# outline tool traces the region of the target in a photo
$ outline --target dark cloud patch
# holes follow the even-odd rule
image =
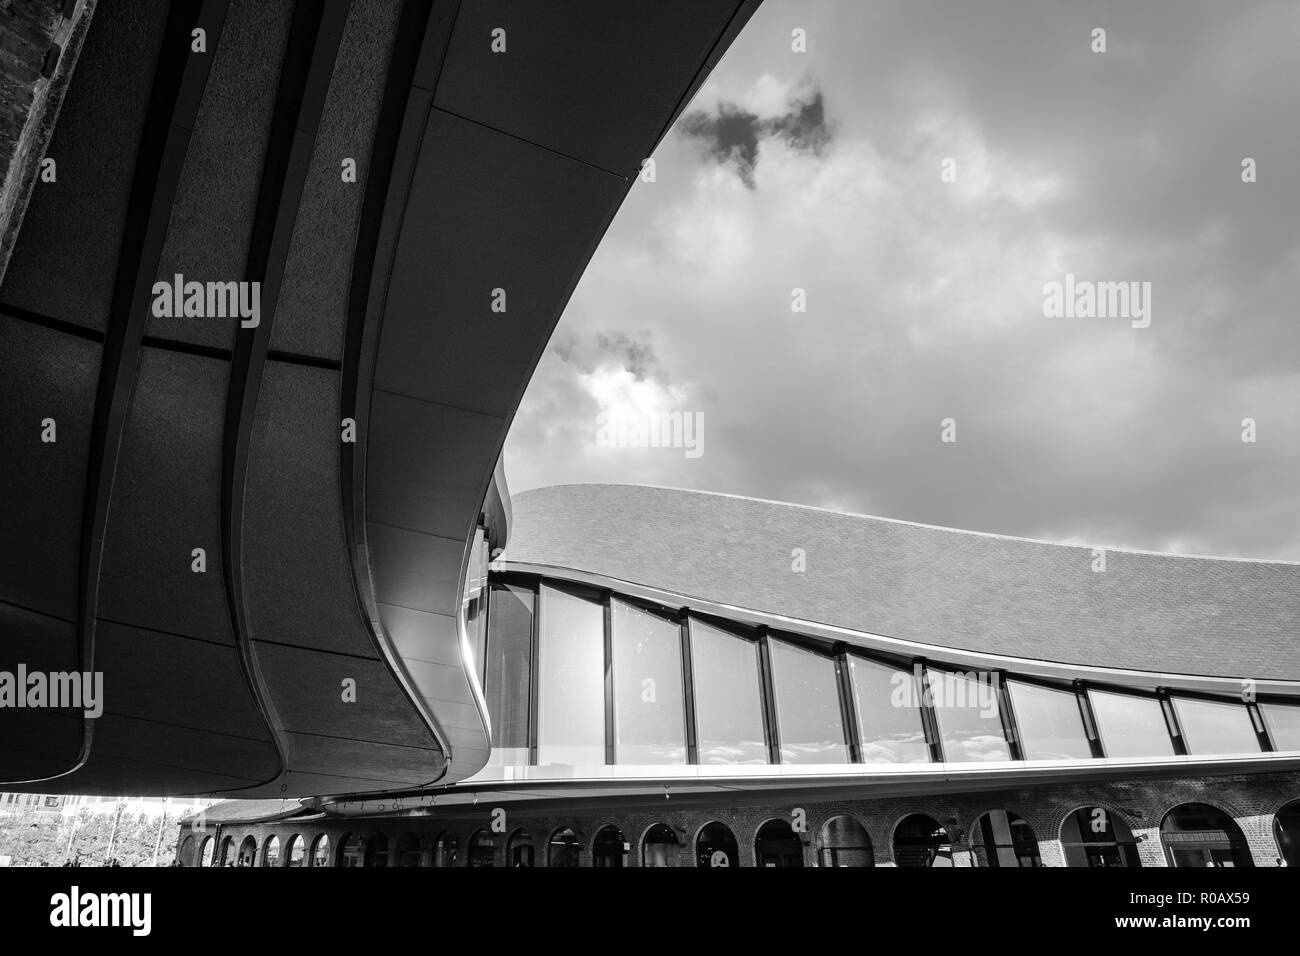
[[[826,121],[824,99],[821,89],[812,89],[805,95],[792,101],[790,112],[769,122],[769,127],[775,134],[779,135],[793,148],[811,153],[819,156],[823,155],[830,142],[831,132]]]
[[[819,88],[805,82],[803,89],[788,99],[786,112],[773,117],[763,117],[730,103],[721,102],[715,115],[698,110],[684,117],[681,126],[682,135],[701,143],[709,156],[722,165],[733,165],[744,184],[752,190],[756,187],[754,172],[758,161],[760,140],[777,136],[793,148],[819,156],[824,154],[832,139],[832,131],[826,120],[824,97]]]
[[[592,335],[580,337],[572,333],[558,333],[551,349],[562,361],[588,374],[599,368],[617,367],[626,369],[638,382],[650,378],[664,379],[658,358],[651,344],[624,332],[597,332]]]

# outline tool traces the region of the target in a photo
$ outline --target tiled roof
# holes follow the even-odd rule
[[[1300,564],[1181,556],[1107,549],[1104,572],[1094,572],[1092,548],[947,529],[733,496],[642,486],[588,484],[536,489],[513,496],[514,521],[505,560],[595,573],[699,599],[912,641],[972,651],[1072,664],[1196,675],[1300,680]],[[806,552],[806,572],[792,571],[794,549]]]

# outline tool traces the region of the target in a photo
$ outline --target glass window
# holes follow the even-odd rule
[[[1090,759],[1092,754],[1075,693],[1071,690],[1007,680],[1024,758],[1030,760]]]
[[[768,762],[763,719],[758,666],[758,648],[754,641],[727,632],[692,618],[690,625],[699,756],[700,764],[764,764]]]
[[[679,841],[674,830],[666,824],[656,824],[648,830],[643,840],[642,855],[642,866],[647,867],[675,867],[678,862],[678,853]]]
[[[1067,867],[1107,868],[1141,867],[1135,840],[1126,822],[1106,807],[1083,807],[1066,818],[1061,827],[1060,837]]]
[[[327,835],[322,834],[316,838],[312,846],[311,866],[316,867],[324,867],[329,865],[330,840]]]
[[[1275,702],[1261,702],[1259,706],[1265,720],[1273,746],[1277,751],[1300,751],[1300,706],[1292,704]]]
[[[835,664],[832,658],[781,640],[771,639],[769,643],[778,720],[781,762],[791,764],[817,764],[846,763],[849,759],[841,717]]]
[[[369,868],[387,868],[389,857],[389,844],[386,836],[382,834],[373,835],[365,844],[365,866]]]
[[[623,868],[626,864],[626,856],[628,845],[621,830],[612,825],[601,828],[593,842],[592,852],[593,856],[592,866],[599,868]]]
[[[485,695],[491,720],[492,740],[491,765],[524,765],[529,763],[530,682],[534,604],[534,594],[531,588],[499,583],[492,585],[488,643],[486,649],[487,665]]]
[[[872,842],[865,828],[853,816],[841,815],[833,818],[824,825],[822,831],[821,865],[832,867],[871,867],[875,865]]]
[[[755,856],[756,866],[763,868],[802,868],[804,864],[802,843],[788,821],[781,819],[767,821],[757,832],[755,840]]]
[[[549,585],[542,585],[542,628],[539,651],[538,765],[556,764],[576,766],[605,764],[604,693],[604,607],[601,601]]]
[[[719,822],[712,822],[701,829],[696,840],[697,866],[707,868],[733,868],[739,866],[738,845],[733,833],[726,825]]]
[[[581,850],[581,845],[574,831],[570,828],[562,828],[553,833],[548,844],[548,855],[547,864],[551,867],[566,867],[575,868],[580,866]]]
[[[304,838],[300,835],[294,835],[291,839],[288,846],[287,866],[292,867],[302,867],[304,864],[305,852],[305,843]]]
[[[1254,867],[1254,862],[1249,847],[1240,829],[1230,815],[1211,805],[1190,802],[1175,808],[1168,813],[1161,824],[1161,838],[1165,846],[1167,863],[1173,867]]]
[[[1002,761],[1011,759],[1001,721],[998,694],[998,678],[992,672],[974,672],[964,673],[927,669],[929,690],[938,722],[945,762],[969,762]]]
[[[490,868],[495,866],[495,839],[487,830],[479,830],[474,833],[469,842],[467,866],[471,868]]]
[[[859,728],[861,756],[864,763],[898,763],[929,762],[932,756],[924,734],[919,698],[912,673],[894,666],[850,655],[850,673]]]
[[[507,858],[511,867],[530,868],[534,866],[535,860],[535,854],[530,835],[523,829],[514,831],[507,844]]]
[[[1213,700],[1171,695],[1188,753],[1195,755],[1260,753],[1260,746],[1245,704],[1235,700]]]
[[[279,865],[280,859],[280,842],[278,836],[273,836],[264,844],[262,865],[265,867],[275,867]]]
[[[1152,757],[1173,755],[1174,751],[1159,701],[1153,696],[1105,691],[1090,688],[1088,692],[1105,752],[1108,757]]]
[[[951,840],[946,830],[935,819],[923,814],[912,814],[898,823],[893,836],[894,857],[896,866],[910,868],[952,868],[954,864]]]
[[[984,814],[978,819],[970,842],[975,864],[979,867],[998,868],[1033,868],[1042,866],[1038,842],[1032,828],[1027,822],[1016,815],[1003,810],[995,810]]]
[[[435,844],[434,867],[454,867],[458,865],[459,853],[459,840],[456,835],[448,833],[442,833]]]
[[[677,622],[614,599],[612,607],[613,683],[615,718],[616,762],[620,764],[685,764],[686,758],[680,627]]]

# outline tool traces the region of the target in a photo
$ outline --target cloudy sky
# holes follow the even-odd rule
[[[656,182],[637,183],[580,283],[529,388],[506,445],[511,490],[570,481],[632,482],[727,492],[982,531],[1159,551],[1300,560],[1300,21],[1300,4],[1289,2],[891,2],[852,0],[767,0],[656,154]],[[1151,326],[1141,329],[1125,318],[1045,318],[1044,285],[1070,273],[1081,280],[1151,282]],[[631,410],[702,412],[705,452],[601,447],[596,416]],[[1242,183],[1242,158],[1255,159],[1258,182]],[[806,30],[807,52],[791,52],[792,29]],[[806,312],[791,311],[793,288],[806,289]],[[1094,27],[1106,29],[1106,53],[1092,52]],[[956,442],[941,442],[942,419],[956,421]],[[1242,419],[1256,420],[1256,442],[1242,442]],[[942,179],[949,158],[957,181]]]

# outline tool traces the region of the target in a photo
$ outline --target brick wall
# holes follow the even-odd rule
[[[1280,773],[1075,784],[910,798],[846,799],[831,803],[701,807],[676,805],[673,801],[568,814],[559,812],[535,813],[507,807],[503,833],[495,833],[494,866],[510,866],[508,848],[512,836],[521,829],[534,848],[535,866],[547,866],[547,843],[557,828],[573,828],[580,840],[579,866],[593,866],[592,844],[602,826],[617,826],[630,846],[625,865],[640,866],[642,841],[648,829],[659,823],[672,827],[678,839],[676,865],[695,866],[695,838],[710,821],[725,823],[736,839],[740,866],[755,867],[755,837],[767,820],[791,820],[796,807],[803,810],[807,821],[802,850],[804,866],[819,865],[826,822],[839,815],[849,815],[868,832],[876,866],[895,866],[892,838],[896,825],[909,814],[924,813],[940,823],[950,834],[954,866],[975,866],[970,842],[981,814],[1003,809],[1026,820],[1034,830],[1044,866],[1067,865],[1060,837],[1062,823],[1075,809],[1102,806],[1133,830],[1142,867],[1167,866],[1159,825],[1169,811],[1182,803],[1208,803],[1230,814],[1242,831],[1256,866],[1274,866],[1280,854],[1273,833],[1274,814],[1286,803],[1300,798],[1300,773]],[[458,866],[466,866],[472,835],[491,826],[494,804],[485,798],[479,816],[376,818],[296,824],[290,822],[223,825],[221,837],[231,836],[236,849],[248,834],[257,840],[259,864],[263,845],[272,836],[280,836],[283,861],[290,837],[301,833],[309,847],[322,832],[331,839],[331,864],[336,863],[343,836],[356,833],[368,841],[380,833],[388,839],[388,865],[396,866],[403,838],[412,833],[421,844],[421,865],[431,865],[437,838],[447,833],[459,838]],[[178,850],[187,836],[195,835],[194,848],[216,829],[210,825],[199,835],[182,828]]]

